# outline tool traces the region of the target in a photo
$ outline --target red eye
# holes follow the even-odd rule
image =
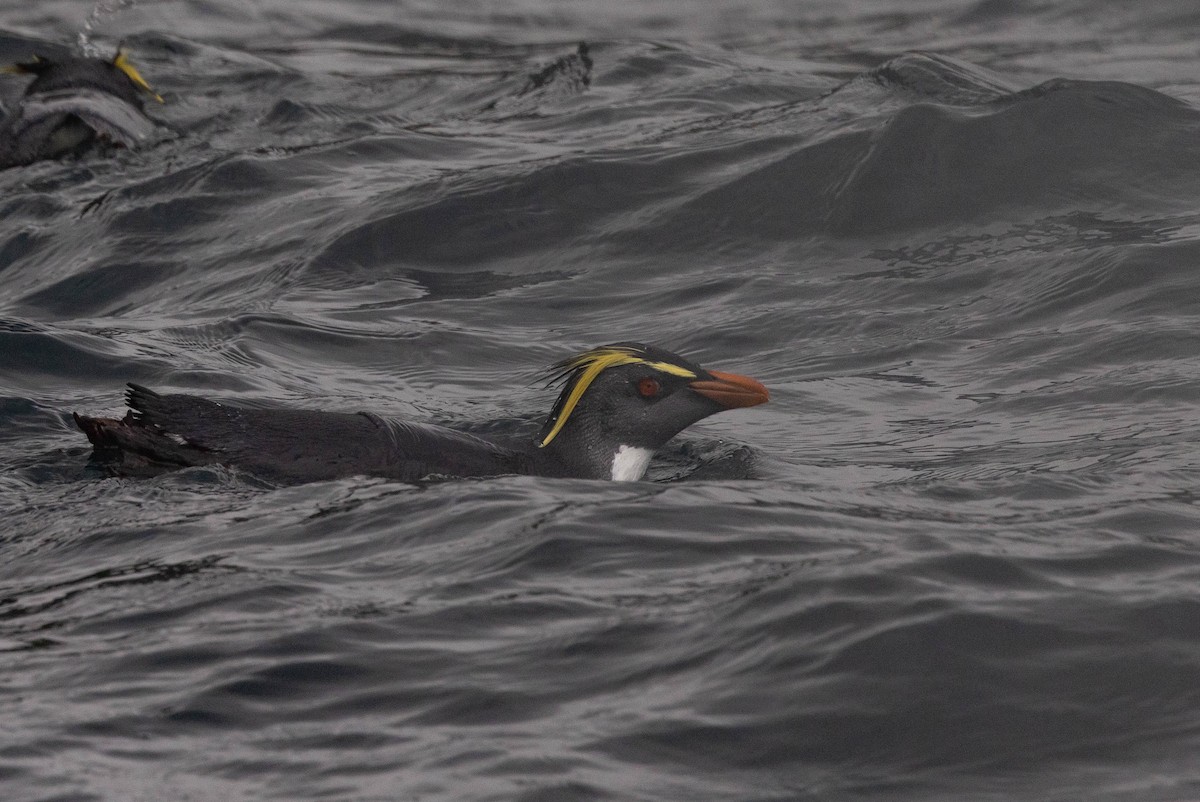
[[[648,398],[657,397],[661,392],[661,384],[657,379],[650,377],[645,377],[640,379],[637,385],[638,391],[641,396]]]

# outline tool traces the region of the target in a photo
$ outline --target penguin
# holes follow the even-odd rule
[[[30,164],[39,160],[78,156],[99,143],[105,143],[132,148],[150,139],[158,126],[144,111],[143,101],[146,96],[163,102],[129,61],[125,51],[120,48],[112,59],[72,56],[53,58],[34,56],[33,60],[4,67],[0,72],[34,76],[16,106],[0,125],[0,169]]]
[[[769,401],[768,388],[750,377],[705,368],[663,348],[624,341],[591,349],[557,363],[551,370],[549,388],[561,383],[561,390],[536,439],[513,445],[439,425],[381,417],[372,413],[241,407],[192,395],[161,394],[137,384],[129,384],[126,397],[129,410],[122,420],[73,414],[76,423],[94,446],[93,458],[115,475],[146,476],[189,466],[224,464],[282,483],[298,483],[364,475],[411,482],[428,477],[479,477],[511,474],[630,481],[641,480],[655,451],[689,425],[721,411],[754,406]]]

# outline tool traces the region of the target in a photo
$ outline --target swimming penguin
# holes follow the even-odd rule
[[[123,48],[110,60],[88,57],[65,56],[53,59],[37,56],[30,61],[4,67],[0,72],[35,76],[16,106],[0,125],[0,169],[27,164],[40,160],[80,154],[100,141],[131,148],[149,139],[156,130],[156,123],[144,113],[142,100],[146,95],[162,102],[130,62]]]
[[[122,420],[73,415],[76,422],[94,446],[94,457],[116,475],[150,475],[182,467],[217,463],[234,466],[270,479],[287,482],[319,481],[354,475],[368,475],[411,481],[430,476],[474,477],[513,474],[636,481],[642,477],[654,452],[687,426],[720,411],[765,403],[770,395],[761,383],[745,376],[709,370],[661,348],[626,342],[591,349],[556,364],[551,371],[551,383],[563,382],[561,392],[535,441],[517,447],[442,426],[382,418],[374,414],[238,407],[190,395],[161,395],[137,384],[129,384],[126,398],[130,410]]]

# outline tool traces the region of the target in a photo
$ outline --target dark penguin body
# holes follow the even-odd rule
[[[316,481],[365,474],[411,482],[427,476],[475,477],[513,474],[629,480],[640,479],[651,454],[688,425],[719,411],[764,403],[769,396],[762,384],[743,376],[706,370],[671,353],[640,344],[624,343],[591,350],[557,365],[555,379],[565,381],[560,396],[536,441],[514,447],[446,427],[384,418],[368,413],[328,412],[280,408],[256,409],[228,405],[191,395],[162,395],[132,383],[126,395],[130,410],[122,420],[75,415],[76,422],[94,445],[94,459],[116,475],[151,475],[183,467],[218,463],[233,466],[282,483]]]
[[[149,139],[156,130],[156,124],[144,112],[142,99],[148,94],[160,100],[127,60],[122,50],[111,60],[86,57],[35,58],[30,62],[9,66],[4,72],[34,75],[17,105],[0,126],[0,169],[27,164],[40,160],[79,155],[101,142],[132,148]]]

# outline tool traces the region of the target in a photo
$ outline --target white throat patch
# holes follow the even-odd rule
[[[636,481],[642,478],[653,454],[652,450],[643,448],[621,445],[614,456],[611,471],[611,478],[615,481]]]

